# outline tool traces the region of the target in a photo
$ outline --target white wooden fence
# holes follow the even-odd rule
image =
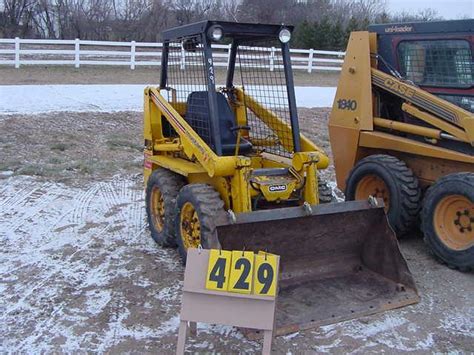
[[[0,65],[13,65],[18,69],[22,65],[73,65],[78,69],[81,65],[128,66],[133,70],[138,66],[160,66],[162,43],[101,41],[76,40],[14,39],[0,39]],[[291,49],[291,57],[294,69],[303,69],[310,73],[314,70],[327,71],[340,71],[345,52],[325,51],[310,49]],[[230,45],[213,45],[213,52],[215,66],[227,66],[230,50]],[[263,65],[273,71],[276,65],[274,65],[275,55],[280,49],[274,47],[261,48],[269,54]],[[183,51],[180,67],[185,68],[186,64],[186,56]]]

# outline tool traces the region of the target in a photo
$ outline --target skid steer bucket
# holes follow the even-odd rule
[[[399,249],[397,240],[387,221],[383,207],[371,207],[367,201],[352,201],[350,202],[312,206],[310,211],[301,207],[294,207],[259,211],[238,215],[234,224],[218,226],[218,237],[222,248],[228,250],[263,250],[280,255],[280,277],[276,321],[277,336],[321,325],[333,323],[400,307],[418,302],[419,298],[413,278]],[[244,330],[249,339],[262,337],[256,331]]]

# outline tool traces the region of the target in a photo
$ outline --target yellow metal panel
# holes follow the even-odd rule
[[[462,122],[463,122],[463,126],[465,130],[469,140],[474,147],[474,116],[471,115],[470,117],[465,117]]]
[[[350,171],[355,164],[357,159],[359,140],[359,130],[350,127],[330,126],[329,131],[330,139],[336,172],[337,185],[341,190],[345,190],[347,177]]]
[[[381,132],[362,132],[360,135],[360,146],[364,147],[391,150],[414,154],[430,157],[451,160],[469,163],[474,163],[474,156],[472,156],[432,145]]]
[[[336,94],[330,118],[329,126],[335,126],[350,127],[355,129],[364,130],[373,130],[372,120],[373,112],[371,91],[371,71],[369,37],[369,32],[352,32],[349,40]]]
[[[423,186],[431,185],[434,182],[441,177],[449,174],[461,172],[474,172],[474,164],[464,163],[457,161],[442,159],[432,158],[424,156],[405,154],[399,154],[398,158],[405,162],[408,166],[418,178]]]
[[[180,158],[171,156],[159,155],[155,155],[148,158],[153,163],[168,169],[177,173],[184,176],[191,174],[208,173],[201,164],[191,162],[187,160]]]
[[[371,79],[371,64],[370,51],[376,48],[376,41],[374,36],[369,36],[369,32],[352,32],[350,36],[335,98],[329,121],[329,135],[336,171],[337,182],[340,189],[344,189],[347,175],[356,162],[358,150],[359,134],[361,130],[373,131],[373,109]]]
[[[238,213],[247,212],[251,212],[251,196],[249,183],[249,179],[251,168],[249,167],[241,167],[243,168],[237,169],[236,173],[231,179],[231,192],[232,208],[234,212]]]

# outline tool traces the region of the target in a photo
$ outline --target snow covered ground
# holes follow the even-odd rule
[[[143,107],[143,90],[146,85],[9,85],[0,87],[0,114],[20,114],[41,113],[59,111],[82,112],[92,112],[141,111]],[[336,87],[295,87],[298,107],[332,107]]]
[[[173,353],[176,341],[183,270],[175,250],[158,248],[149,236],[146,226],[141,176],[131,177],[116,176],[105,181],[90,183],[80,188],[28,177],[12,176],[0,181],[0,353],[101,352]],[[474,350],[474,310],[472,298],[473,275],[458,273],[438,264],[423,252],[423,243],[417,241],[401,244],[418,284],[422,300],[418,305],[276,338],[273,347],[278,353],[325,352],[333,353],[406,352],[468,352]],[[198,324],[198,337],[189,339],[187,350],[194,352],[212,351],[221,352],[261,352],[261,343],[246,340],[237,329],[226,326]]]

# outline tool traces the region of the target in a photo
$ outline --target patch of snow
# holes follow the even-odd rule
[[[288,341],[295,337],[297,337],[299,334],[299,332],[294,332],[296,333],[292,333],[284,336],[282,337],[286,340],[284,341]]]
[[[0,171],[0,176],[3,177],[8,177],[14,174],[14,172],[9,170],[3,170],[5,171]]]
[[[6,85],[0,87],[0,114],[35,114],[49,112],[107,112],[130,111],[143,111],[143,91],[146,85]],[[335,96],[336,87],[295,87],[296,98],[298,107],[331,107]],[[279,97],[275,97],[265,103],[269,105],[278,104]],[[260,87],[250,87],[246,88],[251,91]],[[29,93],[26,101],[24,92]]]
[[[463,314],[457,313],[448,315],[442,319],[439,328],[446,330],[450,332],[456,332],[468,334],[472,334],[474,331],[474,309],[471,309],[467,314]]]
[[[334,181],[328,181],[327,185],[331,188],[333,197],[335,198],[337,202],[343,202],[345,201],[343,192],[337,187],[337,183]]]
[[[96,289],[96,290],[87,291],[86,296],[87,300],[86,301],[86,311],[92,315],[96,315],[101,313],[102,311],[112,299],[111,291],[106,289],[99,289],[101,290]]]

